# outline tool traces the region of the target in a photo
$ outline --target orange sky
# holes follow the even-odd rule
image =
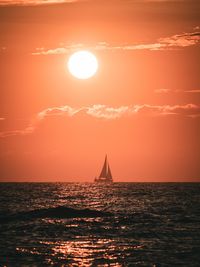
[[[172,181],[200,181],[200,77],[199,73],[200,51],[200,3],[195,0],[168,0],[164,1],[154,0],[142,0],[72,1],[0,0],[0,84],[1,88],[0,109],[0,181],[93,181],[94,177],[99,174],[106,153],[107,153],[115,181],[159,182]],[[99,70],[95,76],[87,80],[78,80],[70,75],[66,67],[67,59],[75,50],[87,49],[95,54],[99,62]]]

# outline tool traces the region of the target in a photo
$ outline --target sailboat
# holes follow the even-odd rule
[[[98,182],[111,183],[113,182],[113,180],[109,164],[107,159],[107,155],[106,154],[104,164],[103,166],[100,174],[99,177],[95,177],[95,178],[94,182]]]

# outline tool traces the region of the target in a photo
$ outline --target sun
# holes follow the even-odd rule
[[[88,51],[77,51],[70,56],[67,64],[69,72],[75,77],[79,79],[87,79],[93,76],[94,76],[98,69],[98,62],[96,57],[95,56],[95,55]]]

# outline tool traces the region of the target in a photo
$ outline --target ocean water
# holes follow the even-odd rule
[[[0,266],[18,267],[29,266],[144,266],[152,267],[167,266],[173,267],[178,266],[200,266],[200,183],[114,183],[110,185],[101,185],[89,183],[0,183]],[[102,212],[94,212],[89,210],[100,211]]]

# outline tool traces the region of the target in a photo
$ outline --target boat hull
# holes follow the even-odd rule
[[[108,178],[97,178],[93,181],[96,183],[113,183],[113,181],[111,180],[106,179]]]

